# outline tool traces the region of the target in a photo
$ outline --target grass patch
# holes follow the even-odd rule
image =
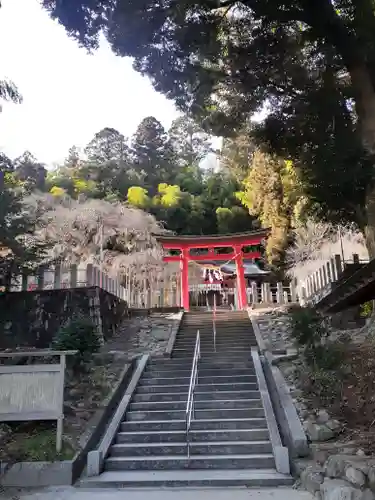
[[[20,430],[17,432],[13,432],[8,442],[4,448],[5,454],[4,461],[8,461],[13,463],[23,461],[58,461],[69,460],[73,458],[76,453],[70,444],[63,440],[63,445],[60,453],[56,453],[56,431],[51,429],[46,429],[36,428],[28,432]]]

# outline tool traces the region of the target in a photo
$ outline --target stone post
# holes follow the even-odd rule
[[[343,266],[342,268],[343,264],[341,258],[342,257],[338,254],[337,253],[334,257],[335,269],[336,279],[337,281],[340,277],[342,272]]]
[[[323,265],[320,269],[319,267],[318,273],[319,271],[319,275],[321,286],[321,288],[324,288],[326,283],[325,282],[325,273],[323,273],[324,269],[324,267]]]
[[[76,263],[70,266],[70,288],[76,288],[77,286],[77,278],[78,272]]]
[[[89,287],[94,285],[94,267],[92,264],[88,264],[86,268],[86,285]]]
[[[279,304],[283,304],[284,302],[283,285],[283,283],[279,282],[277,284],[277,303]]]
[[[21,289],[22,291],[27,290],[28,286],[28,278],[27,274],[23,273],[21,277]]]
[[[264,291],[265,297],[265,303],[267,304],[271,304],[273,303],[271,290],[269,281],[264,283],[264,287],[265,293]]]
[[[332,282],[332,278],[331,269],[330,261],[329,260],[326,264],[326,270],[327,282],[330,283]]]
[[[322,288],[322,284],[320,274],[318,269],[316,272],[317,279],[317,283],[318,291]]]
[[[45,266],[42,265],[38,267],[37,274],[37,290],[43,290],[44,288],[45,279],[44,275],[45,271]]]
[[[290,283],[290,291],[291,301],[292,303],[296,303],[297,301],[297,282],[298,281],[294,280]],[[305,290],[305,284],[302,284],[301,286],[301,290]]]
[[[332,282],[336,281],[337,279],[335,267],[335,262],[334,258],[331,258],[329,262],[330,265],[331,275]]]
[[[258,289],[257,284],[256,282],[252,282],[251,285],[252,296],[253,304],[258,304]]]
[[[62,276],[61,268],[61,264],[57,264],[55,265],[54,282],[54,289],[60,289],[61,287],[61,274]]]

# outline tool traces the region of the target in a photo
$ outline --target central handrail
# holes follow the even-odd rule
[[[214,350],[216,353],[216,293],[214,293],[213,300],[213,315],[212,319],[213,325],[213,334]]]
[[[187,453],[189,459],[190,457],[190,429],[192,416],[193,413],[195,417],[194,397],[194,393],[195,387],[198,382],[198,362],[201,356],[200,351],[200,333],[198,329],[197,333],[194,354],[191,373],[187,404],[186,409],[186,431]]]

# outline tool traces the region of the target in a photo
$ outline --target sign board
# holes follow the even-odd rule
[[[65,363],[66,355],[76,353],[76,351],[41,351],[19,352],[0,353],[0,357],[28,357],[59,356],[60,360],[58,364],[23,365],[0,365],[0,422],[32,421],[37,420],[57,420],[56,450],[61,452],[62,442],[63,408]]]
[[[201,292],[217,290],[215,291],[221,291],[222,289],[222,287],[220,283],[216,283],[218,284],[206,284],[190,285],[189,287],[189,291],[194,292],[201,291]]]

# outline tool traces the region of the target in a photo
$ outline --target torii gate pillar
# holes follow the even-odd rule
[[[189,250],[187,249],[182,249],[181,256],[180,264],[181,276],[181,306],[185,311],[189,311],[189,276],[188,278]]]
[[[237,281],[238,303],[238,310],[242,310],[247,308],[247,301],[246,284],[244,271],[243,260],[241,249],[241,247],[234,247],[236,255],[235,259],[236,269]]]

